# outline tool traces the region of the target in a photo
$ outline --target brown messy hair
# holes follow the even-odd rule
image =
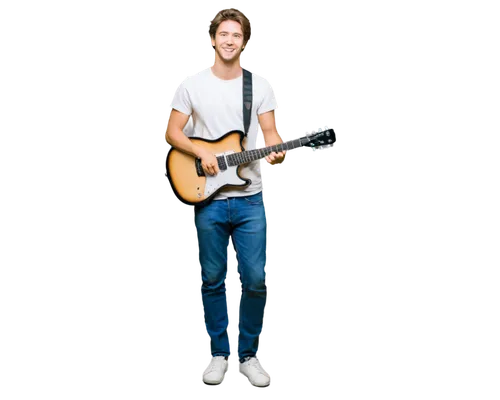
[[[250,38],[251,34],[251,29],[250,22],[245,15],[238,10],[233,8],[220,11],[211,22],[209,29],[209,33],[212,38],[215,39],[216,32],[220,24],[224,21],[228,20],[232,20],[238,22],[241,26],[243,34],[243,45],[244,47]]]

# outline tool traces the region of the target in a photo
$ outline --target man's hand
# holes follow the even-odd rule
[[[201,164],[204,171],[206,175],[215,175],[219,172],[218,163],[216,156],[209,151],[203,148],[199,148],[197,152],[197,156],[201,159]]]
[[[284,161],[285,157],[286,151],[282,151],[282,152],[275,153],[277,152],[272,152],[272,153],[265,157],[266,161],[272,165],[281,163]]]

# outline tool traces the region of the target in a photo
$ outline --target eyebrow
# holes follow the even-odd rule
[[[221,33],[219,34],[224,33],[228,34],[231,32],[223,31],[222,31],[218,33]],[[236,32],[232,33],[238,35],[242,35],[242,33]]]

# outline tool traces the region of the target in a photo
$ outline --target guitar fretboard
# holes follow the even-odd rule
[[[226,157],[229,166],[234,166],[251,162],[265,157],[273,152],[278,152],[291,150],[302,146],[300,139],[296,139],[291,141],[259,149],[244,151],[237,153],[231,154]]]

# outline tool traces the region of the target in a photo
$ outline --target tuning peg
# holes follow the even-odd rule
[[[312,150],[315,151],[318,149],[316,147],[312,147]]]
[[[329,129],[326,125],[324,128],[325,131],[329,130]]]

